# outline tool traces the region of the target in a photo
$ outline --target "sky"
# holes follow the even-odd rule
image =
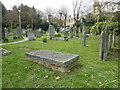
[[[25,6],[26,5],[30,7],[33,7],[33,4],[35,8],[42,11],[45,11],[46,8],[49,7],[56,9],[58,9],[62,6],[64,6],[64,5],[68,7],[69,12],[72,13],[73,11],[73,0],[1,0],[2,4],[3,3],[7,10],[13,9],[11,8],[15,5],[19,6],[17,5],[20,5],[22,2]],[[86,4],[87,5],[88,4],[89,6],[92,2],[91,1],[93,0],[83,0]]]
[[[8,11],[9,10],[13,8],[12,7],[15,5],[19,6],[17,5],[21,5],[22,2],[25,6],[26,5],[30,7],[34,7],[33,6],[38,10],[40,10],[44,12],[47,7],[50,7],[56,10],[60,8],[60,7],[65,5],[66,6],[68,7],[68,10],[71,15],[73,11],[73,0],[0,0],[4,5]],[[94,4],[93,3],[94,0],[82,0],[85,4],[86,6],[90,6]],[[103,2],[110,1],[120,1],[120,0],[95,0],[96,1],[105,1]],[[79,0],[77,0],[79,1],[81,0]]]

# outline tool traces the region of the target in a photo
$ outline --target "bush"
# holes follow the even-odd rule
[[[55,33],[55,37],[61,37],[61,34],[59,33]]]
[[[95,23],[97,24],[93,25],[90,31],[92,33],[98,35],[100,35],[101,31],[104,31],[107,24],[108,26],[109,32],[112,33],[115,28],[116,32],[115,30],[116,35],[120,34],[119,30],[120,26],[118,26],[118,22],[107,22],[109,23],[103,22],[98,22],[100,23]]]

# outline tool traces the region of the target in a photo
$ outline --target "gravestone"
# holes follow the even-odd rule
[[[38,39],[41,35],[41,30],[35,30],[35,34]]]
[[[22,33],[23,35],[22,29],[19,27],[17,27],[16,30],[17,30],[17,34],[18,38],[22,38]]]
[[[109,35],[108,30],[108,26],[106,26],[105,31],[105,55],[107,58],[108,50],[108,41]]]
[[[31,53],[26,53],[26,55],[29,59],[31,61],[36,62],[40,64],[42,64],[55,70],[62,71],[60,72],[64,72],[68,71],[68,70],[76,65],[79,58],[79,55],[72,54],[59,52],[55,51],[45,50],[36,50],[38,51],[29,52]]]
[[[87,26],[83,25],[83,33],[84,43],[83,41],[85,47],[86,45],[86,27]]]
[[[68,39],[68,35],[69,37],[68,31],[65,30],[64,33],[64,40],[67,41]]]
[[[30,29],[27,31],[28,40],[30,40],[28,41],[35,40],[34,31]]]
[[[48,30],[50,38],[50,39],[54,39],[55,36],[54,35],[55,29],[53,25],[49,25],[49,30]]]
[[[106,60],[109,49],[109,48],[111,45],[107,43],[111,42],[111,40],[109,40],[108,26],[106,26],[105,31],[102,31],[101,35],[100,48],[100,60],[105,61]],[[112,37],[111,35],[110,38]]]
[[[71,28],[69,32],[71,32],[69,34],[70,38],[73,38],[73,29]]]
[[[3,29],[5,30],[5,37],[8,37],[9,36],[9,32],[7,28]]]
[[[0,1],[0,42],[2,39],[2,3]]]
[[[108,52],[111,48],[112,44],[112,34],[109,34],[108,46]]]
[[[0,55],[7,55],[11,53],[12,52],[5,49],[2,49],[1,47],[0,51]]]
[[[104,52],[105,48],[105,32],[103,30],[101,34],[100,45],[100,60],[105,60],[105,50]]]

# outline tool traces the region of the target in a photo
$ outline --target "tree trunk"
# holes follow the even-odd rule
[[[79,37],[79,28],[80,27],[76,26],[76,37]]]

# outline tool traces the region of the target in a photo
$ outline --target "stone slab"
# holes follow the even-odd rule
[[[12,52],[5,49],[2,49],[1,47],[0,51],[0,55],[6,55],[11,53]]]
[[[79,55],[72,54],[59,52],[55,51],[47,50],[36,50],[38,51],[29,52],[31,53],[26,53],[26,56],[30,58],[30,59],[34,59],[32,61],[40,63],[38,62],[42,62],[42,64],[48,63],[46,65],[47,67],[47,65],[52,67],[52,64],[53,65],[58,68],[59,67],[60,68],[59,71],[64,72],[68,69],[69,69],[75,65],[74,63],[76,63],[79,57]],[[51,65],[49,65],[50,63]]]

